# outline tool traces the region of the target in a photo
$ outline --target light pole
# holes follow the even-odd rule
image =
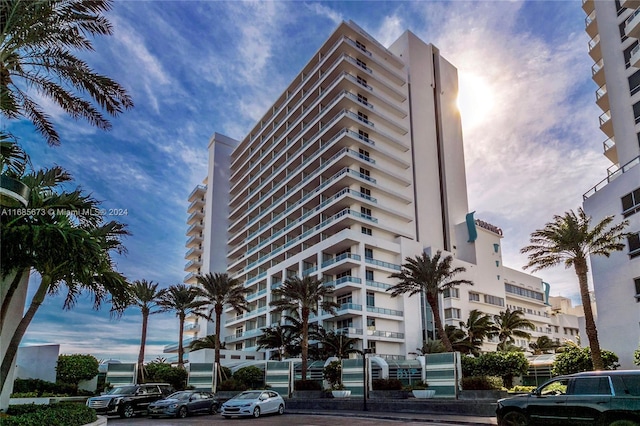
[[[368,411],[367,402],[368,379],[367,374],[367,359],[366,355],[373,353],[372,349],[368,348],[364,348],[362,352],[363,360],[363,411]]]

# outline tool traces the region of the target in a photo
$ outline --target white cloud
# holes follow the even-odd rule
[[[398,39],[403,32],[407,29],[407,27],[402,17],[395,14],[385,17],[381,23],[379,28],[372,33],[373,37],[386,47],[390,46],[394,41]]]
[[[344,20],[345,20],[342,14],[331,8],[320,3],[306,3],[307,7],[313,12],[319,16],[327,18],[337,26]]]

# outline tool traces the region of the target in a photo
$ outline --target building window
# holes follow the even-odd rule
[[[361,50],[366,52],[366,46],[362,43],[360,41],[356,40],[356,47],[357,47]]]
[[[444,310],[445,319],[459,319],[461,315],[461,313],[460,309],[454,308],[448,308]]]
[[[337,297],[336,302],[340,305],[342,305],[352,303],[352,293],[348,293]]]
[[[630,63],[631,51],[638,45],[638,41],[636,39],[630,46],[625,49],[623,53],[625,62],[626,68],[630,68]]]
[[[365,176],[370,177],[370,171],[367,169],[361,167],[360,170],[360,174],[361,174]]]
[[[375,306],[375,296],[374,292],[371,292],[367,291],[366,294],[366,302],[367,306]]]
[[[371,353],[375,354],[376,352],[376,342],[374,341],[368,341],[367,344],[367,348],[371,350]]]
[[[358,133],[359,138],[367,142],[369,142],[369,135],[368,133],[361,130],[359,130]]]
[[[359,151],[359,153],[360,157],[368,161],[369,161],[370,157],[370,153],[367,151],[360,148]]]
[[[640,187],[632,192],[622,197],[621,199],[623,211],[622,213],[625,218],[639,211],[640,211]]]
[[[480,295],[477,293],[470,292],[469,295],[469,301],[473,301],[478,302],[480,301]]]
[[[635,291],[635,297],[637,302],[640,302],[640,277],[634,279]]]
[[[443,297],[446,298],[451,298],[451,297],[455,298],[459,298],[459,289],[457,288],[448,288],[443,291]]]
[[[356,61],[357,65],[364,69],[367,69],[367,63],[359,59],[356,59]]]
[[[366,276],[366,280],[373,281],[374,281],[374,271],[372,270],[366,270],[365,272]]]
[[[361,227],[361,233],[367,235],[371,236],[372,234],[372,229],[367,227]]]
[[[337,321],[336,326],[337,329],[340,330],[347,329],[353,327],[353,319],[351,318],[347,318],[349,319],[341,320]]]
[[[367,81],[367,80],[359,76],[357,76],[357,82],[362,85],[366,87],[368,86]]]
[[[349,270],[342,272],[336,275],[336,279],[338,279],[350,276],[352,275],[351,272],[350,268]]]
[[[365,248],[364,253],[365,251],[365,258],[368,259],[373,259],[373,250],[369,248]]]
[[[484,301],[485,303],[503,307],[504,305],[504,299],[496,296],[490,295],[484,295]]]
[[[629,236],[628,237],[629,253],[630,258],[634,258],[638,256],[640,256],[640,233],[636,233]]]
[[[361,213],[366,216],[371,217],[372,213],[371,209],[365,207],[361,207]]]
[[[368,124],[369,123],[368,116],[368,115],[363,113],[359,111],[358,114],[358,118],[359,120],[364,122]]]
[[[375,329],[375,318],[368,317],[367,320],[367,327]]]
[[[559,326],[554,326],[555,332],[556,333],[560,332],[559,331]]]
[[[360,94],[358,94],[357,97],[358,101],[363,104],[368,106],[369,105],[368,100],[368,98]]]
[[[360,191],[362,195],[363,194],[370,197],[371,193],[370,189],[364,187],[360,187]]]

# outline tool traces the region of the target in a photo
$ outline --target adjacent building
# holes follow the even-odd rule
[[[281,322],[281,315],[270,310],[271,292],[291,276],[315,276],[334,289],[334,300],[341,304],[335,315],[322,311],[312,320],[359,340],[359,348],[369,348],[386,359],[403,359],[420,347],[425,337],[435,337],[431,311],[420,296],[392,298],[387,290],[395,283],[388,275],[400,270],[405,259],[425,252],[451,254],[475,285],[458,288],[442,296],[441,314],[447,324],[458,325],[474,308],[493,315],[509,307],[521,309],[537,325],[533,336],[545,335],[558,340],[577,335],[577,320],[560,324],[549,306],[549,286],[540,279],[503,266],[501,249],[502,229],[475,218],[468,207],[461,124],[456,102],[458,94],[457,69],[440,55],[439,50],[407,31],[387,49],[354,23],[345,21],[336,29],[241,142],[216,133],[210,142],[208,178],[190,194],[186,283],[193,284],[196,273],[227,272],[248,287],[250,310],[239,315],[229,308],[223,319],[223,339],[228,350],[255,351],[264,327]],[[197,338],[214,332],[193,319],[185,329]],[[489,342],[488,350],[498,342]]]
[[[605,135],[603,145],[604,154],[612,163],[605,178],[584,194],[584,209],[593,219],[594,224],[607,216],[614,215],[617,222],[625,218],[631,223],[627,230],[632,233],[623,252],[614,253],[610,258],[599,256],[591,259],[595,296],[598,307],[597,324],[601,347],[617,352],[623,368],[634,368],[633,353],[638,346],[640,338],[640,246],[640,141],[640,31],[640,0],[597,1],[583,0],[582,7],[586,14],[586,30],[590,37],[589,54],[594,61],[592,77],[598,88],[596,92],[596,102],[603,112],[600,118],[600,128]]]

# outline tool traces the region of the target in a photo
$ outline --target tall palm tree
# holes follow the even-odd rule
[[[449,255],[441,259],[442,252],[438,251],[432,257],[425,253],[412,258],[407,256],[400,272],[393,273],[390,277],[401,281],[387,290],[391,292],[392,298],[408,292],[410,296],[419,293],[424,293],[427,301],[432,311],[438,336],[442,341],[447,351],[452,352],[453,348],[443,326],[440,314],[439,295],[446,290],[465,284],[473,285],[472,281],[464,279],[453,280],[453,276],[466,271],[464,267],[452,268],[453,257]]]
[[[495,326],[491,317],[476,309],[470,311],[467,321],[459,323],[461,329],[466,333],[468,342],[470,343],[471,351],[474,355],[478,355],[484,341],[489,335],[491,332],[495,331]]]
[[[97,201],[80,190],[64,191],[64,185],[71,181],[71,176],[60,167],[28,173],[19,179],[30,188],[29,206],[36,214],[5,214],[0,229],[2,245],[0,264],[0,272],[2,280],[2,306],[0,310],[0,335],[11,336],[8,347],[2,354],[2,363],[0,369],[0,388],[5,386],[19,344],[34,316],[48,294],[56,294],[64,288],[67,294],[63,304],[63,309],[71,309],[75,304],[79,295],[86,291],[92,294],[94,308],[99,308],[102,303],[109,300],[113,304],[114,312],[122,313],[129,298],[129,286],[124,276],[117,272],[111,258],[111,252],[121,253],[125,251],[121,241],[128,233],[124,224],[113,221],[105,222]],[[9,308],[21,282],[20,278],[31,270],[36,271],[41,278],[36,290],[15,331],[5,328]]]
[[[301,322],[301,356],[302,360],[301,367],[302,380],[307,380],[307,373],[309,350],[309,318],[312,313],[317,315],[320,308],[333,314],[340,305],[334,301],[329,299],[333,294],[333,286],[324,286],[321,281],[316,278],[311,276],[300,277],[288,277],[281,286],[272,291],[272,300],[270,304],[274,307],[276,312],[288,311],[297,315]]]
[[[532,351],[534,355],[539,355],[544,354],[555,351],[559,346],[559,345],[547,336],[540,336],[535,340],[537,341],[529,343],[529,347]]]
[[[202,309],[208,302],[198,299],[198,292],[192,287],[182,284],[177,284],[169,287],[159,302],[159,304],[165,311],[175,311],[179,321],[178,361],[178,366],[184,369],[184,348],[183,344],[184,330],[184,324],[186,316],[190,314],[202,315]]]
[[[362,353],[357,347],[359,339],[350,337],[340,330],[327,330],[319,326],[318,330],[313,333],[314,334],[313,338],[318,341],[319,347],[317,356],[314,358],[323,360],[331,357],[346,358],[351,354]]]
[[[263,334],[258,337],[256,342],[259,349],[277,349],[279,358],[280,360],[293,357],[299,355],[300,349],[300,342],[301,336],[300,329],[288,324],[278,324],[274,326],[267,327],[263,330]]]
[[[431,339],[427,338],[423,343],[422,347],[416,349],[418,354],[422,355],[447,352],[442,342],[442,340],[438,339]]]
[[[0,40],[0,111],[5,118],[12,119],[27,117],[45,138],[49,145],[58,145],[60,140],[49,115],[25,89],[32,87],[41,95],[49,99],[74,118],[82,118],[98,128],[108,130],[112,125],[99,110],[104,109],[109,115],[116,116],[124,110],[132,107],[133,103],[126,90],[115,81],[92,70],[87,63],[74,55],[71,51],[93,51],[93,46],[90,37],[112,34],[112,26],[103,14],[111,9],[112,0],[3,0],[0,4],[0,13],[3,36]],[[94,102],[84,99],[85,95],[89,96]]]
[[[195,290],[200,298],[204,299],[205,303],[212,306],[207,319],[213,320],[211,313],[215,314],[215,334],[216,338],[215,353],[215,363],[219,365],[220,361],[220,342],[219,338],[221,331],[221,317],[225,306],[229,305],[234,308],[237,313],[241,313],[248,310],[247,301],[245,295],[251,291],[246,289],[240,281],[232,278],[226,273],[206,273],[208,274],[198,276],[197,279],[199,286]]]
[[[131,287],[131,305],[139,307],[142,315],[142,327],[140,348],[138,358],[138,370],[140,378],[144,379],[144,359],[147,333],[148,321],[150,315],[161,313],[165,310],[159,304],[167,290],[165,289],[158,289],[159,284],[152,281],[147,281],[143,279],[134,281]]]
[[[555,215],[553,222],[547,223],[543,229],[538,229],[531,234],[530,244],[521,249],[521,253],[528,253],[528,263],[525,268],[532,268],[532,272],[562,264],[567,268],[573,267],[578,279],[581,298],[585,316],[585,327],[590,347],[593,366],[596,371],[604,369],[598,337],[589,294],[587,257],[592,256],[602,256],[609,257],[611,253],[623,250],[625,246],[623,240],[629,235],[623,231],[628,224],[626,220],[616,225],[610,225],[614,221],[614,216],[608,216],[591,227],[591,218],[579,207],[577,215],[573,210],[566,212],[563,216]]]
[[[524,330],[535,330],[536,328],[532,322],[523,317],[524,313],[520,310],[513,310],[507,309],[494,316],[495,330],[488,333],[491,336],[497,336],[500,342],[498,346],[499,350],[506,350],[508,345],[515,343],[514,335],[516,337],[530,339],[532,334]]]
[[[189,351],[194,351],[204,349],[215,349],[217,339],[215,335],[208,335],[198,339],[192,342],[189,347]]]

